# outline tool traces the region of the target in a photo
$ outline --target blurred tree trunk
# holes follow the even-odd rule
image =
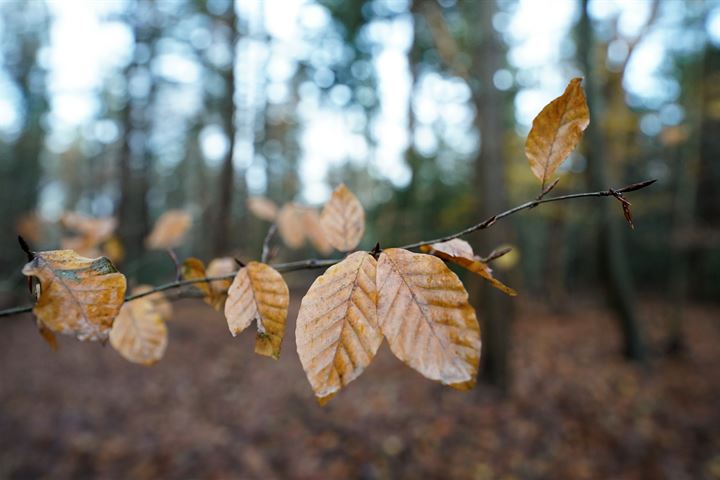
[[[602,280],[611,306],[616,314],[623,334],[625,357],[635,360],[643,360],[645,353],[644,346],[634,307],[634,295],[631,274],[628,266],[619,224],[611,214],[610,207],[621,208],[606,201],[598,202],[594,209],[598,216],[598,249]],[[587,175],[589,188],[593,190],[601,190],[609,187],[605,164],[605,144],[600,122],[600,113],[603,108],[596,67],[594,34],[588,11],[588,0],[582,0],[580,21],[578,27],[578,57],[585,73],[585,87],[590,114],[590,123],[585,133],[587,145]]]
[[[672,299],[672,307],[667,352],[673,356],[682,353],[686,347],[683,334],[682,324],[690,286],[690,259],[692,244],[689,240],[694,237],[695,220],[701,156],[701,137],[703,129],[705,94],[705,62],[707,57],[704,50],[697,62],[689,64],[685,69],[684,96],[685,110],[688,114],[687,126],[690,130],[690,136],[683,146],[676,150],[676,168],[673,175],[676,182],[673,219],[673,231],[675,235],[673,239],[674,253],[670,266]]]
[[[493,0],[478,2],[475,6],[481,35],[474,54],[474,70],[480,85],[474,87],[473,97],[476,109],[476,124],[481,136],[481,148],[475,163],[476,207],[480,218],[486,218],[507,208],[507,195],[505,177],[505,160],[503,142],[505,135],[505,100],[501,92],[493,86],[493,77],[496,71],[502,67],[505,52],[492,26],[492,18],[496,11],[496,4]],[[505,390],[510,384],[509,349],[513,309],[510,298],[474,276],[471,281],[475,305],[479,306],[483,347],[481,377]],[[509,239],[510,231],[507,223],[500,222],[491,228],[479,233],[477,244],[480,252],[488,252]]]
[[[235,135],[235,116],[236,112],[235,97],[235,69],[238,34],[237,16],[234,3],[232,3],[223,19],[230,32],[229,45],[231,53],[230,66],[224,71],[222,76],[224,81],[226,94],[224,100],[220,103],[221,109],[220,111],[223,131],[228,141],[228,148],[223,163],[218,182],[219,197],[216,212],[214,232],[213,253],[216,257],[228,253],[228,249],[231,244],[232,207],[235,182],[234,161],[234,156],[236,140]]]
[[[23,119],[20,133],[16,141],[9,145],[0,145],[8,149],[7,153],[3,152],[5,158],[0,159],[0,173],[3,179],[8,180],[1,191],[0,196],[3,206],[3,223],[5,227],[0,234],[0,266],[3,272],[16,271],[26,261],[25,255],[18,246],[16,228],[20,219],[25,215],[32,214],[37,205],[42,170],[40,156],[43,150],[45,132],[42,125],[43,119],[48,110],[48,103],[46,83],[46,73],[37,62],[38,53],[46,41],[44,34],[48,28],[47,12],[44,4],[31,5],[32,13],[16,8],[9,4],[4,6],[5,19],[3,37],[3,44],[12,51],[2,59],[5,70],[16,85],[23,100],[21,115]],[[21,277],[19,273],[10,281],[19,283]]]
[[[157,82],[153,76],[147,96],[135,99],[128,90],[126,103],[121,112],[121,120],[123,127],[123,141],[118,159],[120,174],[120,199],[118,207],[118,234],[125,249],[125,263],[138,266],[145,250],[144,241],[150,230],[150,214],[147,200],[152,172],[152,155],[148,147],[148,139],[152,126],[151,113],[157,90]],[[156,27],[141,25],[132,16],[128,22],[133,26],[133,35],[136,45],[142,43],[153,51],[160,33]],[[124,71],[126,81],[130,82],[134,75],[142,75],[146,66],[133,60]]]

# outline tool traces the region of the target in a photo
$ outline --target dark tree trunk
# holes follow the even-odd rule
[[[229,9],[226,18],[226,22],[232,33],[230,39],[232,58],[229,68],[223,75],[226,91],[226,96],[221,105],[222,127],[228,141],[228,148],[218,180],[219,184],[219,197],[216,211],[213,250],[215,256],[227,254],[231,243],[232,210],[235,181],[234,165],[233,161],[235,148],[235,115],[236,111],[235,102],[235,63],[237,43],[237,19],[234,4]]]
[[[632,277],[627,262],[619,224],[611,213],[610,207],[621,208],[605,200],[597,204],[594,210],[598,216],[598,243],[600,272],[609,303],[616,315],[623,334],[624,353],[628,359],[643,360],[645,353],[644,344],[636,316],[634,305]],[[582,0],[580,21],[578,27],[578,57],[585,73],[585,87],[590,114],[590,123],[585,133],[586,145],[588,187],[594,191],[608,188],[608,177],[605,166],[605,144],[601,127],[599,114],[602,110],[602,98],[597,80],[594,37],[588,11],[588,0]]]
[[[507,208],[507,196],[505,180],[505,162],[503,142],[505,134],[505,100],[501,92],[493,86],[493,74],[501,68],[504,52],[492,26],[492,18],[496,11],[496,4],[493,0],[476,3],[479,27],[481,35],[475,55],[474,66],[480,85],[474,89],[474,99],[476,110],[476,124],[481,136],[481,145],[479,155],[475,163],[475,180],[478,218],[486,218]],[[513,311],[511,299],[475,276],[472,280],[475,303],[478,309],[482,332],[481,377],[505,390],[510,384],[509,350]],[[507,223],[498,223],[492,228],[479,233],[476,245],[481,252],[487,252],[509,240],[510,230]]]

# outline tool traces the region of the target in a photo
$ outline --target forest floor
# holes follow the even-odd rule
[[[150,369],[125,362],[111,347],[82,343],[63,337],[55,354],[36,333],[29,316],[0,321],[0,479],[50,478],[55,479],[352,479],[720,479],[720,307],[695,306],[688,309],[686,327],[689,351],[681,358],[669,359],[660,356],[668,313],[661,303],[646,300],[640,306],[654,356],[644,367],[621,360],[619,339],[613,318],[592,302],[580,301],[563,313],[553,313],[541,304],[520,300],[513,332],[513,382],[507,398],[485,385],[464,394],[426,380],[391,356],[385,344],[368,370],[323,409],[316,404],[294,348],[292,319],[279,362],[253,354],[253,334],[231,338],[222,318],[197,300],[175,303],[175,318],[170,323],[170,343],[164,360]],[[299,299],[294,299],[290,318],[294,319]]]

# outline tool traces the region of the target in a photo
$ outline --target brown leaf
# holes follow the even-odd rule
[[[157,309],[151,299],[147,297],[143,297],[125,303],[115,321],[109,336],[111,345],[125,358],[129,361],[145,365],[152,365],[161,359],[165,352],[168,340],[168,331],[161,314]]]
[[[181,210],[169,210],[160,216],[156,222],[151,233],[146,239],[145,243],[148,248],[162,250],[175,248],[181,244],[192,223],[192,217],[187,211]]]
[[[365,230],[365,211],[356,196],[342,183],[334,191],[329,201],[325,204],[321,216],[321,224],[328,242],[336,249],[343,252],[352,251],[359,243]]]
[[[474,255],[472,247],[465,241],[458,239],[454,239],[449,241],[434,244],[430,246],[422,246],[421,250],[436,256],[444,260],[452,262],[470,271],[479,275],[490,282],[492,286],[511,296],[516,296],[517,292],[513,289],[505,285],[494,277],[490,268],[487,264]]]
[[[305,239],[305,226],[303,220],[303,213],[304,209],[299,205],[292,203],[288,203],[283,206],[278,214],[276,223],[281,237],[286,246],[292,249],[297,249],[303,246]]]
[[[120,263],[124,259],[125,253],[123,245],[118,236],[113,236],[108,239],[102,244],[102,251],[103,255],[107,257],[115,263]]]
[[[417,254],[401,249],[393,248],[382,251],[377,266],[378,303],[378,316],[380,328],[395,356],[428,378],[462,389],[470,388],[474,383],[479,365],[480,345],[480,331],[475,312],[468,302],[468,295],[458,277],[439,258],[429,255]]]
[[[289,299],[289,290],[280,273],[268,265],[257,262],[251,262],[239,270],[230,287],[225,307],[225,315],[233,337],[240,333],[255,320],[258,332],[256,339],[255,353],[279,359],[280,350],[285,328]]]
[[[40,321],[36,319],[37,326],[38,332],[54,352],[58,350],[58,345],[56,335],[50,330]]]
[[[306,234],[313,246],[319,253],[326,256],[333,252],[333,248],[326,237],[320,221],[320,216],[315,208],[305,208],[303,214],[303,221]]]
[[[525,149],[532,170],[536,177],[541,180],[543,188],[551,179],[559,165],[563,162],[580,141],[582,133],[589,124],[590,118],[584,92],[581,86],[582,78],[573,78],[562,95],[551,102],[536,116],[526,142]]]
[[[24,275],[38,277],[40,284],[40,294],[33,311],[38,319],[49,329],[54,332],[74,335],[81,340],[106,340],[114,320],[123,304],[126,287],[126,277],[117,271],[113,264],[105,257],[93,259],[82,257],[70,250],[37,252],[35,258],[24,266],[22,271]]]
[[[71,250],[84,257],[93,258],[101,256],[102,254],[94,238],[86,236],[73,236],[69,237],[61,238],[60,245],[63,250]]]
[[[28,240],[33,244],[37,244],[41,242],[43,238],[44,223],[41,217],[35,212],[30,212],[21,216],[16,223],[16,230],[18,234]]]
[[[193,257],[189,257],[183,261],[180,270],[182,280],[189,280],[202,279],[207,277],[205,266],[202,260]],[[212,292],[208,282],[199,282],[191,284],[203,293],[205,300],[208,304],[212,305]]]
[[[264,197],[258,196],[248,198],[247,202],[247,206],[253,215],[260,219],[272,222],[276,219],[278,212],[278,208],[274,202]]]
[[[173,308],[170,302],[162,292],[155,292],[145,296],[153,305],[154,309],[158,312],[163,320],[167,322],[172,318]],[[139,285],[132,290],[132,295],[138,295],[153,290],[152,285]]]
[[[208,265],[206,272],[208,277],[216,277],[230,275],[237,271],[237,266],[233,257],[221,257],[212,260]],[[227,295],[228,290],[232,282],[232,279],[216,280],[209,282],[213,297],[213,307],[218,311],[223,310]]]
[[[72,230],[87,238],[87,242],[95,246],[111,237],[118,225],[117,219],[113,217],[99,218],[90,217],[74,212],[65,212],[62,216],[60,221],[65,228]]]
[[[303,299],[298,315],[296,327],[297,350],[303,367],[319,401],[327,401],[341,389],[360,375],[373,359],[382,341],[382,337],[377,324],[376,260],[366,252],[355,252],[339,263],[331,267],[322,275],[316,279]]]

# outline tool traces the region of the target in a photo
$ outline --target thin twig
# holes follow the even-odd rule
[[[271,243],[274,236],[277,230],[277,224],[272,224],[268,230],[268,231],[263,242],[261,257],[261,263],[267,263],[270,259],[272,250],[271,249]]]
[[[611,189],[593,192],[589,192],[570,194],[530,201],[495,215],[479,223],[469,227],[459,232],[443,237],[431,240],[418,242],[406,245],[398,248],[408,249],[419,248],[419,247],[447,241],[467,235],[476,231],[488,228],[493,225],[496,221],[516,213],[523,210],[529,209],[541,204],[580,198],[593,197],[605,197],[627,192],[634,191],[644,188],[656,182],[656,180],[650,180],[629,185],[619,189]]]
[[[587,197],[604,197],[611,196],[615,197],[619,194],[635,191],[646,188],[657,180],[648,180],[623,187],[619,189],[611,189],[600,191],[571,194],[530,201],[495,215],[477,224],[471,226],[461,231],[441,238],[413,243],[399,247],[405,249],[414,249],[426,245],[447,241],[464,236],[476,231],[489,228],[498,220],[524,210],[529,209],[541,204]],[[235,278],[236,272],[227,275],[184,280],[179,280],[154,287],[153,289],[138,294],[127,296],[125,301],[131,301],[158,292],[174,289],[193,284]],[[328,267],[338,263],[342,259],[309,259],[305,260],[284,263],[272,264],[271,266],[281,273],[285,273],[300,270],[322,268]],[[33,305],[26,305],[0,311],[0,317],[15,315],[32,311]]]

